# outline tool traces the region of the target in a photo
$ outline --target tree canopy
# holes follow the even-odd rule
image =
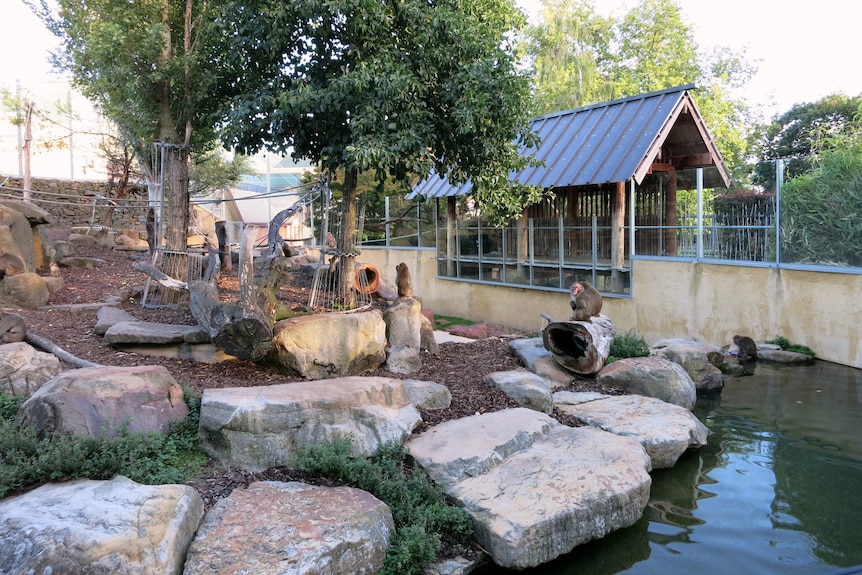
[[[620,18],[600,16],[592,0],[543,0],[542,22],[527,29],[522,47],[529,65],[535,68],[533,111],[537,114],[550,113],[692,83],[698,87],[693,96],[727,164],[732,167],[742,165],[746,149],[747,124],[750,119],[746,102],[732,96],[733,89],[740,87],[753,75],[754,69],[743,54],[734,53],[725,48],[701,51],[694,37],[691,25],[685,21],[676,0],[642,0]]]
[[[62,43],[54,58],[55,67],[71,73],[73,85],[94,102],[103,114],[117,125],[124,139],[132,144],[150,180],[154,177],[148,170],[154,141],[164,143],[170,158],[164,188],[168,244],[175,249],[185,249],[188,219],[188,155],[190,151],[206,151],[215,143],[216,112],[221,106],[216,90],[223,74],[216,67],[225,61],[218,56],[223,43],[214,26],[213,3],[190,0],[137,0],[131,3],[108,0],[42,0],[29,4]]]
[[[771,123],[757,127],[751,137],[751,153],[758,161],[754,171],[753,182],[768,189],[773,189],[775,185],[775,172],[774,161],[778,159],[785,160],[785,177],[790,180],[814,168],[821,151],[826,148],[833,147],[836,141],[843,142],[843,136],[858,132],[862,126],[862,96],[851,97],[841,94],[832,94],[814,102],[797,104],[785,112],[776,116]]]
[[[347,174],[374,170],[382,179],[389,175],[399,180],[426,176],[433,171],[457,183],[471,178],[478,196],[493,204],[495,191],[508,186],[508,171],[526,163],[518,152],[518,143],[533,141],[528,131],[529,84],[506,34],[523,24],[523,17],[510,0],[367,2],[359,0],[303,0],[287,3],[276,0],[241,1],[230,7],[231,56],[244,72],[228,86],[233,92],[232,106],[225,118],[225,142],[246,153],[265,148],[314,161],[333,173],[343,168]],[[520,214],[520,205],[510,209]]]

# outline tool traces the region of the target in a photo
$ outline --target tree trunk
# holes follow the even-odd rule
[[[167,241],[167,249],[184,252],[187,248],[189,217],[188,213],[189,203],[188,148],[184,146],[166,145],[165,150],[167,157],[163,196],[165,204],[164,221],[164,236]]]
[[[338,303],[346,310],[353,310],[356,306],[356,294],[354,290],[356,267],[355,263],[356,257],[357,194],[356,187],[358,174],[355,169],[346,169],[343,196],[341,236],[338,240],[339,251],[341,255],[340,266],[339,299]]]
[[[593,317],[590,321],[574,321],[552,322],[543,329],[543,343],[545,348],[552,352],[555,361],[568,371],[583,375],[592,375],[600,371],[610,353],[610,348],[615,336],[615,328],[608,316],[601,315]]]

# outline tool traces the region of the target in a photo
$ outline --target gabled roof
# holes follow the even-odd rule
[[[530,127],[541,139],[540,147],[523,151],[534,155],[544,166],[525,169],[511,178],[525,184],[548,188],[594,185],[635,180],[639,185],[650,172],[715,166],[717,174],[710,186],[729,186],[729,174],[717,149],[709,134],[689,92],[695,85],[679,87],[538,117],[531,121]],[[471,190],[471,182],[455,187],[450,186],[446,179],[432,176],[417,185],[409,196],[441,197],[468,194]]]

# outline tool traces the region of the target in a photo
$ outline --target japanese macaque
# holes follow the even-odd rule
[[[10,253],[2,253],[0,256],[0,279],[10,276],[18,275],[26,272],[24,261],[22,261],[20,257]]]
[[[410,273],[406,263],[402,262],[396,266],[397,277],[396,275],[396,285],[399,298],[400,297],[412,297],[412,281]]]
[[[26,325],[24,320],[21,316],[14,313],[0,313],[0,341],[4,344],[24,341],[26,336]]]
[[[751,337],[738,335],[733,335],[733,342],[738,348],[737,356],[739,360],[757,360],[757,345]]]
[[[588,281],[581,281],[573,284],[571,288],[571,298],[570,305],[573,312],[572,321],[591,321],[590,317],[599,315],[602,308],[602,295]]]

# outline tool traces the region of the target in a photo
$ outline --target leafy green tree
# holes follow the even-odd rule
[[[775,189],[775,159],[785,160],[785,178],[789,180],[809,171],[817,163],[812,163],[823,149],[833,142],[835,137],[855,132],[862,124],[859,114],[862,109],[862,96],[851,97],[841,94],[832,94],[815,102],[797,104],[782,114],[776,116],[770,124],[758,126],[751,135],[751,153],[758,161],[754,171],[753,182],[767,189]]]
[[[574,108],[593,103],[612,99],[617,91],[606,74],[610,59],[613,20],[596,14],[594,7],[586,0],[546,0],[541,11],[541,23],[526,28],[522,49],[529,64],[534,70],[535,85],[533,99],[533,112],[538,115]]]
[[[511,0],[366,2],[361,0],[296,0],[236,0],[223,22],[233,66],[246,71],[225,85],[235,96],[225,117],[225,142],[246,153],[264,148],[317,162],[330,173],[344,170],[342,226],[337,248],[343,257],[341,286],[353,286],[358,174],[370,170],[400,180],[436,172],[456,184],[471,179],[478,202],[502,218],[516,216],[539,197],[540,190],[525,191],[508,183],[508,171],[526,166],[527,160],[519,154],[519,144],[535,142],[528,129],[529,80],[519,69],[510,32],[524,24],[523,16]],[[345,288],[343,304],[352,308],[354,293]]]
[[[70,73],[74,85],[117,125],[124,138],[134,146],[142,168],[149,171],[154,142],[164,143],[167,158],[164,191],[166,219],[165,226],[168,247],[185,250],[188,222],[188,159],[190,151],[206,150],[215,140],[214,113],[221,104],[215,97],[221,74],[215,67],[224,60],[218,57],[222,39],[213,26],[214,3],[191,0],[137,0],[133,2],[118,2],[113,0],[41,0],[38,5],[30,4],[46,25],[61,41],[61,47],[54,55],[55,67]]]
[[[744,164],[750,112],[744,101],[731,96],[733,90],[744,85],[756,70],[742,54],[724,48],[701,52],[692,31],[675,0],[642,0],[619,19],[598,16],[590,0],[545,0],[541,23],[530,28],[522,45],[527,61],[535,70],[534,109],[537,113],[548,113],[692,83],[698,87],[693,96],[726,162],[732,167]]]

